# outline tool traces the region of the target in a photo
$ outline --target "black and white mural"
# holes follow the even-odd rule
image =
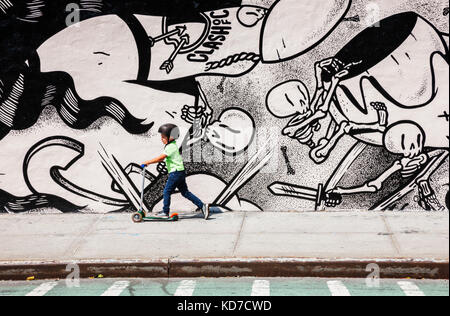
[[[448,2],[439,0],[380,1],[358,0],[129,0],[0,0],[0,213],[42,212],[85,213],[129,212],[139,207],[141,172],[140,163],[162,152],[163,148],[157,130],[161,124],[174,123],[180,127],[182,134],[179,144],[186,162],[189,186],[204,200],[228,211],[347,210],[449,211],[449,41]],[[163,163],[146,173],[145,211],[159,211],[167,172]],[[173,197],[174,208],[180,211],[190,210],[181,198]]]

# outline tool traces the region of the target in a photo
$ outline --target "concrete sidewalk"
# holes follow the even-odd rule
[[[449,244],[449,213],[403,212],[360,212],[338,213],[331,212],[309,213],[232,213],[214,214],[208,222],[198,218],[185,218],[175,223],[132,223],[130,214],[78,215],[0,215],[0,279],[22,279],[30,275],[41,277],[63,277],[69,273],[65,271],[67,263],[79,263],[83,277],[101,273],[108,277],[135,276],[153,277],[176,276],[180,277],[199,276],[289,276],[362,277],[367,275],[366,266],[371,263],[376,263],[380,266],[382,277],[407,277],[448,278]]]

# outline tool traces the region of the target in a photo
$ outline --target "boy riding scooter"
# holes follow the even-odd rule
[[[161,140],[165,146],[164,153],[160,156],[142,164],[143,169],[149,165],[156,164],[165,161],[169,173],[169,177],[163,194],[164,200],[164,206],[162,211],[156,214],[158,217],[165,218],[169,218],[170,214],[171,196],[177,188],[179,190],[182,196],[189,200],[201,210],[205,219],[208,219],[210,214],[210,209],[209,204],[204,204],[202,201],[189,191],[186,182],[186,175],[183,160],[178,147],[176,141],[180,136],[180,130],[175,124],[165,124],[159,128],[158,132],[161,134]]]

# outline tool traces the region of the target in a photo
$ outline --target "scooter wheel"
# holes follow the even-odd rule
[[[134,213],[132,216],[132,221],[135,223],[141,223],[143,220],[143,215],[140,213]]]

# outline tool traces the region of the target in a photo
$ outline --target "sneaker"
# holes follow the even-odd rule
[[[208,204],[204,204],[203,209],[201,210],[203,214],[205,220],[208,220],[210,215],[210,205]]]
[[[168,214],[163,211],[157,213],[156,212],[155,217],[165,218],[169,218],[169,214]]]

